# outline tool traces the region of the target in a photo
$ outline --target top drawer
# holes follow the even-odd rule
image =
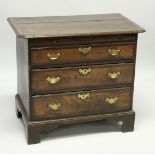
[[[114,44],[110,45],[94,46],[83,46],[58,49],[36,48],[32,48],[30,49],[31,55],[31,65],[34,66],[38,66],[60,64],[82,63],[89,62],[101,62],[105,61],[122,60],[133,59],[135,54],[136,48],[136,44],[134,43],[130,43],[126,44],[120,44],[122,45]]]
[[[94,45],[99,44],[101,45],[109,43],[127,43],[125,42],[136,43],[137,41],[137,34],[117,34],[113,35],[104,35],[86,36],[82,36],[74,37],[76,36],[68,37],[61,37],[43,38],[32,38],[28,40],[28,43],[30,48],[41,47],[54,47],[67,46],[71,46],[69,47],[76,45]]]

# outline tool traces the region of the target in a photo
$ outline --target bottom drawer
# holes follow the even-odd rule
[[[132,97],[133,91],[132,93],[132,88],[129,87],[125,88],[118,88],[112,89],[94,90],[89,91],[73,92],[56,94],[40,95],[33,96],[32,98],[33,112],[32,110],[33,115],[33,119],[37,120],[38,119],[46,119],[50,118],[54,119],[71,117],[75,117],[82,116],[99,114],[108,113],[118,112],[127,110],[131,109],[132,105]]]

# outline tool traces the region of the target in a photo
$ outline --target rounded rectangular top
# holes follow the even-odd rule
[[[12,17],[8,18],[8,21],[12,27],[14,31],[18,37],[27,38],[35,38],[54,37],[60,37],[75,36],[79,36],[100,35],[104,35],[121,34],[138,33],[145,32],[145,30],[141,27],[122,15],[118,13],[114,13],[112,14],[107,14],[87,15],[65,16],[60,16],[38,17]]]

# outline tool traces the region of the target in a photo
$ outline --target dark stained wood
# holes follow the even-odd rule
[[[127,115],[123,117],[122,124],[122,132],[127,132],[135,130],[134,129],[135,115],[135,113],[131,114],[133,115]]]
[[[107,44],[112,45],[114,42],[114,44],[132,43],[136,43],[137,39],[137,33],[133,33],[135,34],[126,34],[104,35],[86,36],[81,36],[63,37],[59,37],[41,38],[32,38],[28,39],[29,46],[31,49],[48,48],[46,49],[50,48],[55,49],[53,48],[73,47],[77,47],[81,45],[100,45]]]
[[[21,118],[23,122],[25,130],[25,136],[27,140],[28,145],[29,144],[33,144],[41,142],[40,141],[40,136],[41,132],[39,131],[41,131],[39,126],[37,125],[39,124],[31,124],[31,122],[30,122],[26,111],[23,103],[19,95],[16,95],[15,98],[15,103],[16,113],[17,111],[17,118]],[[19,116],[20,114],[20,117],[18,117]]]
[[[8,21],[17,35],[17,91],[17,95],[15,96],[16,106],[16,113],[17,117],[22,119],[25,129],[25,133],[28,144],[32,144],[39,143],[43,132],[46,133],[55,128],[63,125],[80,123],[92,121],[105,120],[110,120],[118,122],[122,121],[122,132],[128,132],[134,130],[135,113],[132,109],[135,69],[137,39],[138,33],[146,31],[144,29],[120,14],[107,14],[105,15],[97,15],[50,17],[42,17],[8,18]],[[51,62],[47,57],[47,53],[59,53],[61,54],[60,59]],[[122,49],[118,56],[111,56],[106,53],[108,48]],[[80,54],[78,50],[81,47],[90,47],[91,45],[92,49],[87,55]],[[60,77],[60,81],[54,85],[47,82],[47,77]],[[107,75],[113,72],[121,72],[117,79],[112,79]],[[90,72],[86,75],[82,75],[79,73],[79,69],[89,69]],[[116,98],[117,100],[115,104],[107,104],[107,98]],[[58,110],[53,110],[53,103],[56,107],[57,102],[59,106]],[[82,99],[86,93],[86,99]]]
[[[103,114],[117,112],[129,110],[131,110],[132,104],[132,88],[119,88],[117,89],[97,90],[68,93],[51,94],[38,96],[40,95],[34,96],[32,97],[33,111],[34,119],[38,120],[43,119],[54,119],[63,118],[74,117],[91,115],[98,114]],[[61,108],[57,110],[53,110],[48,106],[53,103],[59,104],[61,104]],[[110,104],[106,102],[106,98],[115,98],[117,96],[118,100],[115,104]],[[78,95],[88,94],[89,92],[89,97],[87,97],[84,101],[80,98],[78,98]]]
[[[45,134],[47,129],[47,132],[50,127],[50,130],[53,126],[53,128],[66,124],[72,124],[88,122],[96,121],[101,120],[112,120],[118,122],[122,121],[122,132],[128,132],[133,131],[135,116],[135,112],[131,110],[121,112],[105,114],[94,115],[68,118],[56,119],[45,120],[39,121],[32,121],[28,120],[28,117],[22,103],[20,98],[19,95],[16,95],[15,100],[16,98],[16,106],[17,110],[21,112],[22,116],[22,120],[25,127],[25,131],[27,142],[28,144],[32,144],[39,143],[40,141],[41,136],[44,130],[44,134]]]
[[[124,63],[121,64],[105,65],[87,66],[77,67],[59,68],[35,70],[33,70],[31,74],[32,78],[31,77],[32,87],[32,92],[35,93],[43,93],[51,92],[57,90],[61,91],[73,89],[73,87],[76,91],[76,89],[86,87],[91,89],[92,88],[96,86],[116,85],[123,84],[132,84],[133,80],[134,65],[132,63],[122,64]],[[60,81],[59,82],[55,84],[51,84],[47,81],[47,77],[60,77]],[[113,72],[120,72],[120,74],[117,79],[112,79],[108,77],[108,73],[112,73]],[[88,69],[91,68],[91,72],[86,75],[82,75],[79,73],[79,69]]]
[[[8,21],[11,25],[15,32],[18,37],[28,38],[49,37],[54,37],[75,36],[81,36],[96,35],[117,34],[138,33],[146,31],[141,27],[136,24],[122,15],[120,14],[102,14],[104,15],[99,15],[71,16],[43,17],[38,17],[16,18],[8,18]]]
[[[28,116],[30,116],[30,112],[29,95],[29,71],[28,67],[29,63],[28,54],[28,43],[27,39],[19,38],[17,36],[16,40],[17,44],[17,71],[18,69],[17,76],[17,91],[19,95],[22,100],[27,113],[28,113]]]
[[[119,60],[130,59],[134,59],[135,48],[136,44],[128,44],[120,45],[115,44],[111,45],[93,46],[81,46],[74,48],[70,47],[72,48],[48,49],[44,48],[36,49],[32,49],[31,52],[31,65],[40,66],[45,65],[60,64],[71,63],[69,64],[76,63],[83,63],[87,61],[87,63],[95,61],[101,61],[99,62],[108,61]],[[113,56],[108,53],[108,49],[115,49],[120,50],[119,55]],[[91,47],[91,52],[90,50],[87,54],[83,54],[79,52],[79,49],[80,47],[85,48]],[[58,59],[54,60],[49,59],[47,55],[49,54],[60,54],[60,58],[59,56]]]

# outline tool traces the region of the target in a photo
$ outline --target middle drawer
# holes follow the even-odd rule
[[[31,75],[32,85],[31,90],[32,88],[32,93],[46,93],[55,91],[76,90],[86,88],[91,89],[89,88],[96,87],[100,87],[112,85],[129,84],[133,83],[134,65],[133,63],[120,63],[122,64],[118,64],[98,65],[89,66],[75,67],[55,68],[49,69],[38,69],[32,70]]]

